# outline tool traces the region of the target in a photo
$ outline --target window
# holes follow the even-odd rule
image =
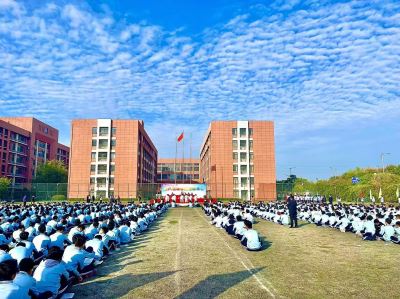
[[[100,139],[99,142],[99,149],[106,149],[108,146],[108,140],[106,139]]]
[[[97,178],[97,187],[105,187],[106,185],[106,178]]]
[[[98,174],[106,174],[107,172],[107,165],[98,165]]]
[[[239,191],[237,190],[235,190],[233,194],[234,194],[234,198],[239,198]]]
[[[233,173],[236,174],[238,173],[238,165],[233,165]]]
[[[237,140],[232,140],[232,146],[233,150],[237,150],[238,145]]]
[[[110,165],[110,175],[113,175],[115,171],[115,165]]]
[[[250,138],[253,137],[253,128],[249,128],[249,136]]]
[[[107,152],[99,152],[98,155],[98,161],[106,161],[108,156]]]
[[[240,150],[246,150],[246,140],[240,140]]]
[[[253,174],[254,172],[254,165],[250,165],[250,174]]]
[[[116,135],[116,128],[114,127],[112,127],[111,133],[112,137],[115,137]]]
[[[241,188],[247,188],[247,178],[241,178]]]
[[[96,166],[95,165],[91,165],[90,172],[91,174],[95,174],[96,168]]]
[[[253,140],[249,140],[249,150],[253,150]]]
[[[237,189],[238,187],[239,181],[237,177],[234,177],[233,180],[233,185],[234,189]]]
[[[242,137],[246,137],[246,128],[240,128],[240,135],[241,139]]]
[[[241,193],[241,199],[243,200],[247,200],[248,198],[248,191],[246,190],[242,190]]]
[[[247,174],[247,165],[241,165],[240,168],[240,173],[243,174]]]
[[[112,139],[111,142],[111,148],[112,150],[115,149],[116,144],[116,140],[114,139]]]
[[[90,185],[94,185],[95,183],[95,178],[92,178],[91,176],[90,181]]]
[[[96,154],[97,153],[93,152],[91,154],[91,161],[94,162],[96,161]]]
[[[97,136],[97,127],[93,127],[92,130],[92,136]]]
[[[250,153],[249,156],[249,161],[252,162],[253,162],[254,158],[254,154],[252,153]]]
[[[254,188],[254,177],[250,177],[250,182],[251,188]]]
[[[237,138],[237,128],[232,128],[232,136],[233,138]]]
[[[233,154],[233,161],[236,162],[238,161],[238,154],[239,153],[235,152]]]
[[[110,161],[113,162],[115,161],[115,154],[113,151],[110,155]]]
[[[99,130],[99,136],[107,136],[108,134],[108,129],[110,128],[106,127],[100,127]]]
[[[97,140],[95,139],[93,139],[92,142],[92,148],[96,148],[97,144]]]
[[[247,154],[245,153],[240,153],[240,162],[247,162]]]

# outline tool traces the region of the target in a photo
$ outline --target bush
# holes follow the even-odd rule
[[[51,201],[66,201],[66,197],[63,195],[54,195],[51,197]]]

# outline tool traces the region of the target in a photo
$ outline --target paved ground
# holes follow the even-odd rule
[[[200,209],[178,208],[171,210],[144,235],[137,238],[135,242],[109,258],[98,269],[98,275],[93,279],[73,288],[77,298],[93,297],[102,298],[210,298],[218,297],[223,298],[356,298],[400,298],[399,278],[400,274],[400,246],[378,242],[364,242],[352,234],[344,234],[332,229],[320,228],[305,223],[301,228],[294,230],[261,220],[255,227],[266,239],[266,248],[258,253],[244,251],[238,241],[210,225]]]

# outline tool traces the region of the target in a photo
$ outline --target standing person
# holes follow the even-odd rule
[[[298,227],[297,218],[297,203],[292,194],[291,194],[288,200],[288,207],[290,219],[290,228],[296,227],[296,228]]]
[[[92,195],[91,200],[92,203],[96,202],[95,201],[95,197],[96,196]]]
[[[26,207],[27,200],[27,196],[26,193],[23,197],[22,202],[23,200],[23,207]]]
[[[332,205],[333,205],[333,197],[331,194],[329,197],[329,204]]]
[[[90,195],[88,194],[86,198],[86,203],[90,203]]]
[[[34,204],[35,202],[35,195],[32,195],[31,199],[31,203]]]

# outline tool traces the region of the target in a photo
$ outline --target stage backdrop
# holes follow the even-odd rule
[[[192,194],[197,195],[198,198],[204,198],[206,194],[206,184],[162,184],[161,189],[162,196],[171,195],[172,193],[176,195],[180,195],[182,193],[188,193]]]

